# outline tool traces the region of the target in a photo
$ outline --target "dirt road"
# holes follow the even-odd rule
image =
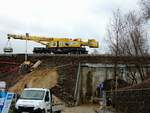
[[[100,106],[92,105],[81,105],[83,106],[71,107],[68,108],[67,106],[62,113],[114,113],[116,112],[108,109],[101,109],[100,111]]]
[[[84,106],[71,107],[67,108],[67,106],[62,113],[97,113],[93,111],[96,109],[98,109],[98,106],[90,105],[82,105]]]

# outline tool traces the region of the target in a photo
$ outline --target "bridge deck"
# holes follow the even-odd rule
[[[140,56],[136,57],[137,56],[119,56],[115,57],[117,56],[106,55],[102,55],[86,54],[27,54],[28,58],[28,59],[32,61],[34,59],[47,60],[52,59],[52,60],[57,62],[60,61],[64,60],[62,61],[66,62],[73,61],[77,62],[92,63],[99,63],[114,64],[118,63],[119,64],[150,64],[150,56],[143,56],[145,57]],[[0,54],[0,61],[6,60],[9,59],[9,60],[13,59],[16,60],[14,59],[21,61],[21,62],[25,60],[24,59],[25,54]]]

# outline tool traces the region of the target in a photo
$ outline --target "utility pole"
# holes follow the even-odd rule
[[[28,32],[27,34],[26,32],[26,43],[25,56],[25,61],[29,60],[27,58],[27,39],[29,36]]]

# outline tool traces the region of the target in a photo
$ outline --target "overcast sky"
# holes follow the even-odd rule
[[[6,34],[9,33],[13,33],[24,34],[27,32],[31,35],[51,36],[56,37],[80,38],[86,39],[93,38],[97,39],[100,43],[100,45],[101,45],[99,49],[102,53],[105,51],[106,45],[105,39],[106,35],[106,28],[111,18],[112,14],[112,13],[115,9],[119,8],[121,9],[123,13],[125,13],[131,10],[134,10],[139,9],[138,4],[138,0],[0,0],[0,44],[1,44],[0,48],[0,52],[2,52],[4,47],[5,47],[7,40],[6,41],[7,37]],[[22,53],[25,52],[25,41],[15,40],[11,41],[14,51],[18,53]],[[28,52],[31,52],[34,46],[40,46],[42,45],[32,42],[28,42]]]

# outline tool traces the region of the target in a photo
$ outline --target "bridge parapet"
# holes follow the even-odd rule
[[[97,55],[89,54],[81,55],[77,55],[69,54],[71,55],[61,54],[54,54],[56,55],[52,54],[28,54],[28,59],[32,61],[33,59],[37,59],[44,60],[53,59],[53,62],[57,62],[59,58],[60,62],[62,60],[64,60],[64,62],[73,61],[77,62],[90,63],[97,63],[114,64],[150,64],[150,56],[143,56],[145,57],[139,56],[138,57],[132,56],[117,56],[119,57],[108,55]],[[0,61],[2,60],[9,59],[21,61],[23,62],[24,60],[24,56],[26,55],[22,54],[0,54]]]

